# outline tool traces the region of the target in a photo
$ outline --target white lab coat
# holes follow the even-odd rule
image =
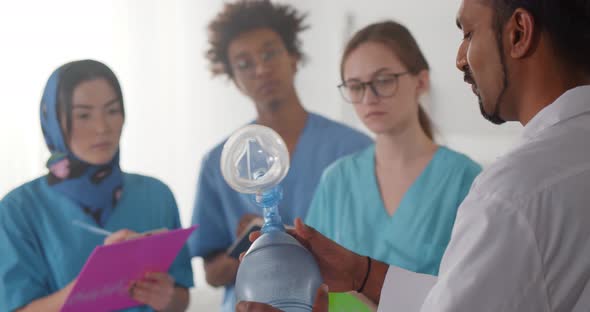
[[[423,281],[418,288],[430,290],[421,308],[421,312],[590,312],[590,85],[570,90],[536,115],[526,126],[521,144],[479,175],[458,212],[451,239],[441,263],[438,280],[430,278],[430,282]],[[401,309],[392,298],[396,296],[391,292],[399,273],[387,275],[381,298],[380,311],[412,311]]]

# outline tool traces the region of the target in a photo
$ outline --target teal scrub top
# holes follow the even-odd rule
[[[323,175],[307,215],[306,222],[334,241],[352,251],[410,271],[433,275],[437,275],[442,257],[450,238],[457,209],[467,194],[475,177],[480,173],[481,167],[466,156],[444,147],[439,147],[430,162],[406,192],[394,214],[390,216],[385,209],[375,173],[375,146],[373,145],[363,151],[341,159],[328,168]]]
[[[68,198],[50,188],[44,176],[17,188],[0,201],[0,311],[12,311],[40,298],[52,294],[61,289],[77,277],[88,257],[96,246],[102,245],[105,237],[73,225],[72,221],[77,220],[96,226],[95,220]],[[164,227],[174,229],[181,227],[176,203],[170,189],[163,183],[153,178],[132,174],[124,174],[123,181],[124,189],[123,194],[114,211],[105,224],[104,229],[113,232],[125,228],[138,232],[142,232]],[[193,276],[188,249],[184,246],[169,271],[179,286],[189,288],[193,286]],[[147,305],[123,311],[153,311]]]

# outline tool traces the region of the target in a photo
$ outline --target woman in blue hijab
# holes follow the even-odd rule
[[[122,172],[119,163],[119,141],[125,117],[121,87],[114,73],[104,64],[89,59],[65,64],[51,74],[41,99],[40,116],[44,138],[51,155],[47,163],[48,173],[15,189],[0,202],[0,311],[59,311],[75,282],[76,278],[93,249],[99,245],[119,242],[138,232],[143,232],[163,227],[171,229],[180,227],[179,214],[173,195],[167,186],[154,178]],[[168,272],[149,272],[143,280],[135,281],[129,295],[144,305],[127,311],[184,311],[188,303],[188,288],[192,286],[192,271],[187,251],[184,247]],[[73,225],[74,221],[88,224],[115,233],[107,238]]]

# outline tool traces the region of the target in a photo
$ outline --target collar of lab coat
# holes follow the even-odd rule
[[[557,124],[580,115],[590,112],[590,85],[586,85],[573,88],[567,91],[554,101],[554,102],[543,109],[533,117],[529,123],[525,126],[523,136],[527,139],[535,138],[540,132]]]

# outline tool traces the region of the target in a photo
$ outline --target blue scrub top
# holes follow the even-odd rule
[[[284,224],[293,224],[295,217],[305,218],[311,200],[322,173],[324,169],[340,157],[357,152],[372,144],[372,140],[367,136],[349,127],[315,114],[310,113],[303,131],[291,157],[291,164],[289,172],[281,184],[283,189],[283,199],[278,208]],[[193,215],[192,223],[200,225],[198,235],[192,235],[189,241],[189,248],[192,256],[205,257],[214,252],[227,249],[236,238],[236,228],[241,217],[246,213],[262,215],[262,210],[255,205],[250,196],[238,193],[231,188],[224,180],[220,168],[220,160],[224,141],[206,155],[202,163],[197,186],[197,192]],[[222,311],[234,311],[236,303],[232,285],[228,285],[226,289]]]
[[[95,234],[72,224],[74,219],[96,226],[94,219],[87,214],[74,202],[49,187],[44,176],[21,186],[10,193],[0,201],[0,311],[11,311],[21,307],[36,299],[52,294],[69,284],[80,272],[88,257],[96,246],[103,244],[105,236]],[[142,232],[164,227],[174,229],[181,227],[177,207],[173,195],[167,186],[156,179],[133,174],[123,174],[124,193],[104,227],[106,231],[115,231],[126,228],[138,232]],[[188,249],[184,247],[169,270],[178,285],[188,288],[193,287],[193,276]],[[150,308],[143,306],[123,311],[154,311]]]
[[[466,156],[444,147],[439,147],[433,158],[406,192],[394,214],[390,216],[385,209],[375,173],[375,149],[374,145],[359,153],[341,159],[325,171],[314,197],[305,222],[334,241],[352,251],[407,270],[426,274],[437,275],[442,257],[451,236],[457,209],[467,194],[475,177],[480,173],[481,167]]]

